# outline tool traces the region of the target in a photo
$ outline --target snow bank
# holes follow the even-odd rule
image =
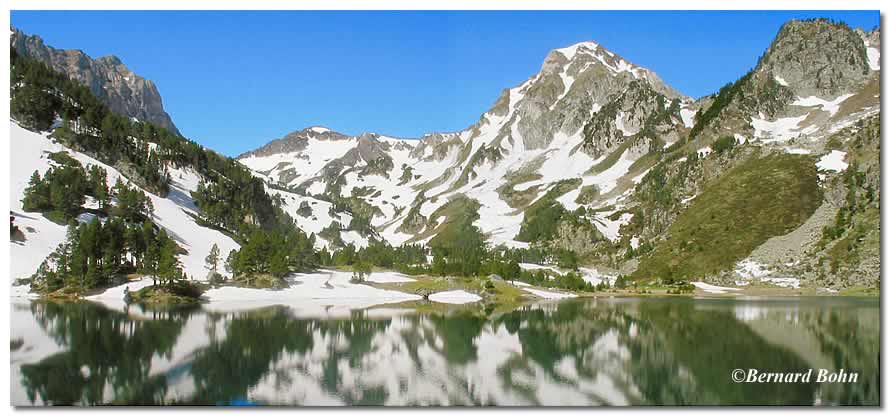
[[[530,293],[534,294],[536,296],[546,299],[560,299],[573,298],[578,296],[570,293],[563,293],[546,291],[537,289],[533,289],[528,287],[524,287],[523,290]]]
[[[736,288],[722,287],[708,284],[703,282],[691,282],[692,285],[708,293],[717,294],[722,294],[740,290],[742,289]]]
[[[812,151],[806,149],[800,148],[785,148],[785,152],[791,154],[797,154],[804,155],[812,153],[810,152]]]
[[[364,279],[369,282],[380,283],[398,283],[413,282],[417,280],[406,276],[400,273],[394,272],[374,272]]]
[[[836,114],[841,104],[847,99],[853,96],[855,94],[844,94],[830,101],[814,96],[804,98],[798,97],[797,100],[792,103],[792,105],[806,107],[821,107],[822,110],[828,112],[832,117]]]
[[[690,109],[684,108],[680,110],[680,115],[683,123],[685,127],[690,128],[694,127],[694,121],[695,111]]]
[[[14,223],[25,236],[25,242],[10,242],[10,280],[30,277],[37,269],[42,261],[58,247],[66,238],[67,226],[57,224],[45,218],[42,214],[24,212],[22,208],[22,198],[31,176],[36,170],[43,176],[51,165],[47,154],[65,150],[63,146],[51,142],[45,135],[29,131],[10,120],[10,151],[16,156],[10,158],[10,178],[9,199],[10,209],[15,219]],[[22,291],[27,291],[27,285]]]
[[[435,293],[429,296],[429,300],[435,302],[451,304],[463,304],[476,302],[482,299],[480,296],[463,290],[454,290]]]
[[[800,123],[808,116],[806,115],[794,117],[781,118],[774,121],[769,121],[762,118],[752,118],[751,124],[755,131],[753,137],[763,139],[764,142],[785,141],[800,136],[799,127]]]
[[[66,227],[52,223],[37,213],[25,213],[21,211],[21,199],[31,175],[36,170],[43,174],[50,166],[47,155],[54,152],[66,151],[85,167],[96,165],[106,170],[108,187],[113,187],[119,178],[130,186],[136,186],[113,168],[89,156],[69,149],[50,140],[46,134],[30,132],[10,120],[11,150],[17,155],[12,160],[10,199],[12,209],[16,214],[16,223],[26,236],[24,244],[11,243],[12,258],[16,258],[11,268],[13,278],[27,277],[34,273],[41,262],[65,239]],[[190,277],[200,280],[206,278],[205,259],[214,243],[220,248],[220,257],[225,259],[231,250],[240,248],[236,242],[221,232],[198,225],[192,217],[197,214],[190,192],[196,188],[200,178],[191,170],[174,169],[170,171],[172,180],[169,195],[165,198],[146,192],[154,207],[153,220],[160,226],[165,228],[169,235],[188,252],[179,256],[183,271]],[[35,232],[29,231],[26,227],[31,227]]]
[[[113,287],[107,289],[102,293],[95,295],[86,297],[86,299],[92,301],[100,303],[110,308],[120,310],[124,309],[126,305],[124,299],[125,291],[128,290],[134,292],[153,284],[153,279],[144,276],[143,278],[126,283]]]
[[[868,63],[871,70],[876,71],[880,70],[880,49],[872,47],[867,47],[867,53]]]
[[[617,278],[617,276],[602,274],[597,270],[592,268],[582,268],[578,268],[582,275],[582,278],[584,281],[593,285],[597,285],[603,282],[605,282],[611,286],[612,286]]]
[[[204,308],[221,311],[244,310],[273,305],[288,305],[302,315],[315,316],[347,316],[352,310],[365,308],[376,305],[422,299],[420,296],[397,291],[374,288],[368,285],[350,283],[351,273],[335,271],[321,271],[316,273],[294,274],[288,278],[289,288],[274,290],[228,287],[215,288],[206,292],[204,296],[209,302]]]
[[[836,150],[832,150],[829,154],[822,156],[816,164],[817,168],[820,170],[827,170],[837,172],[845,171],[849,165],[843,161],[846,155],[846,152]]]
[[[617,241],[620,237],[620,227],[626,224],[628,224],[633,217],[633,214],[629,213],[624,213],[616,220],[611,220],[609,217],[615,212],[603,212],[605,213],[596,214],[594,219],[592,222],[595,227],[608,239],[613,242]]]

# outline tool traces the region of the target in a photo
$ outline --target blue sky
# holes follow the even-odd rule
[[[652,69],[681,93],[695,97],[711,93],[751,69],[784,22],[792,18],[827,17],[869,30],[880,24],[879,12],[812,12],[788,11],[694,12],[529,11],[523,12],[280,11],[230,12],[184,11],[168,12],[12,11],[11,23],[30,34],[40,34],[51,47],[81,49],[93,57],[116,54],[135,72],[157,83],[166,109],[184,135],[232,157],[304,126],[323,125],[348,134],[376,132],[403,137],[417,137],[426,132],[459,130],[475,122],[505,88],[513,87],[538,71],[548,50],[591,39],[634,63]]]

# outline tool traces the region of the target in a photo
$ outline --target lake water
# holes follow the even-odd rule
[[[11,384],[13,405],[192,404],[346,405],[769,405],[878,405],[880,401],[880,316],[878,299],[820,297],[745,299],[639,298],[582,299],[527,306],[509,313],[484,317],[480,313],[420,314],[409,310],[373,309],[338,317],[306,316],[285,305],[235,313],[198,307],[154,312],[132,306],[124,312],[85,302],[62,304],[12,300]],[[731,376],[735,369],[769,372],[844,371],[858,374],[856,383],[817,383],[814,375],[808,383],[735,383]]]

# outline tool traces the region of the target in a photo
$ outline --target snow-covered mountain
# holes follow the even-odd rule
[[[365,246],[372,237],[394,244],[426,243],[453,230],[455,224],[473,223],[492,246],[556,248],[578,252],[583,263],[640,278],[673,275],[684,279],[704,275],[725,279],[797,276],[843,286],[852,270],[870,281],[879,278],[880,261],[870,242],[881,233],[856,234],[873,226],[871,217],[880,200],[880,41],[880,31],[865,32],[822,20],[787,22],[751,72],[712,95],[695,99],[681,95],[649,70],[632,63],[591,41],[551,50],[537,73],[501,94],[477,122],[458,132],[428,134],[418,138],[397,138],[371,132],[351,137],[318,125],[294,132],[237,158],[266,184],[266,190],[306,233],[315,233],[317,247]],[[13,161],[12,210],[28,241],[13,244],[13,255],[34,259],[14,263],[13,278],[26,277],[64,238],[65,228],[21,209],[22,194],[32,172],[48,169],[47,152],[66,151],[86,165],[101,163],[51,141],[46,134],[30,132],[11,122]],[[164,197],[149,194],[155,207],[155,222],[168,230],[189,253],[180,256],[187,275],[204,278],[203,261],[213,243],[218,244],[223,258],[239,245],[224,233],[203,226],[190,194],[204,178],[186,169],[171,169],[172,191]],[[773,196],[793,185],[801,191],[789,197],[809,204],[784,203],[771,215],[756,216],[749,229],[729,227],[760,205],[718,205],[731,199],[721,192],[738,188],[738,195]],[[720,242],[702,236],[738,232],[739,247],[720,247],[726,258],[689,262],[665,260],[689,255],[704,256]],[[868,189],[868,206],[848,205],[861,189]],[[551,229],[544,236],[519,234],[542,224]],[[104,165],[111,183],[122,174],[113,167]],[[764,180],[789,177],[801,179],[797,182]],[[837,255],[842,247],[856,255]],[[688,264],[701,268],[678,270]],[[536,216],[547,221],[532,224]]]
[[[682,96],[651,71],[631,63],[594,42],[584,42],[550,51],[538,72],[519,85],[503,91],[494,104],[476,123],[458,132],[429,134],[417,139],[401,139],[373,133],[352,137],[317,126],[294,132],[238,157],[241,162],[267,181],[271,191],[282,196],[293,213],[305,202],[313,212],[297,221],[308,230],[324,229],[337,220],[346,240],[360,244],[367,239],[349,227],[350,214],[357,206],[370,220],[376,234],[393,244],[427,242],[447,227],[462,210],[478,208],[474,221],[491,244],[526,248],[530,243],[516,239],[528,210],[553,196],[567,211],[585,207],[584,215],[598,232],[582,234],[562,225],[550,247],[561,246],[595,257],[621,270],[633,271],[640,244],[652,246],[665,239],[670,224],[710,182],[746,158],[749,150],[730,156],[715,153],[715,142],[725,137],[764,154],[781,153],[817,156],[829,153],[826,143],[829,137],[880,113],[880,30],[868,33],[824,20],[791,21],[784,25],[754,70],[716,94],[696,99]],[[674,203],[648,211],[647,198],[664,186],[646,175],[656,167],[660,174],[677,175],[679,169],[695,172],[677,189],[663,190]]]
[[[514,88],[504,90],[493,106],[477,122],[460,132],[428,134],[418,139],[400,139],[372,133],[351,137],[318,126],[291,133],[258,149],[239,156],[241,162],[263,177],[296,206],[310,198],[314,218],[300,223],[308,229],[322,228],[334,217],[321,213],[330,207],[322,201],[337,197],[358,197],[373,207],[371,223],[382,237],[394,244],[427,241],[436,234],[436,229],[445,219],[436,212],[454,198],[464,196],[479,202],[479,219],[474,222],[494,245],[528,246],[515,240],[523,218],[523,210],[564,179],[579,178],[581,182],[559,200],[569,209],[575,209],[582,190],[597,189],[596,196],[584,202],[594,209],[617,205],[647,166],[634,163],[653,149],[674,141],[690,126],[693,101],[665,85],[653,72],[633,64],[593,42],[584,42],[549,52],[539,72]],[[595,213],[595,224],[605,236],[615,239],[620,220],[608,219],[614,208]],[[649,121],[662,113],[667,115],[657,122]]]
[[[53,163],[49,156],[56,152],[65,152],[86,167],[97,166],[105,169],[108,186],[112,188],[119,179],[132,186],[138,187],[116,168],[105,164],[90,156],[66,147],[49,138],[47,133],[31,132],[12,120],[9,127],[13,156],[11,163],[10,209],[16,225],[24,237],[24,241],[14,241],[10,242],[11,258],[11,279],[29,278],[37,269],[41,262],[65,240],[67,227],[52,221],[41,213],[23,211],[22,198],[31,176],[36,171],[43,176]],[[190,194],[203,179],[191,169],[170,168],[171,181],[170,191],[165,198],[142,190],[151,200],[154,207],[153,221],[168,232],[186,252],[178,256],[184,273],[194,279],[204,279],[209,272],[205,267],[205,259],[215,243],[224,259],[231,250],[236,250],[240,247],[231,237],[216,230],[199,225],[197,219],[198,210]],[[81,216],[79,220],[88,221],[92,218]],[[27,286],[18,286],[22,290],[27,290]],[[222,269],[219,273],[228,273]]]

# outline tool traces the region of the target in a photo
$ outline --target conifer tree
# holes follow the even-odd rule
[[[208,269],[213,273],[217,273],[218,268],[218,264],[220,260],[220,253],[218,245],[214,243],[208,255],[205,259],[206,267]]]

